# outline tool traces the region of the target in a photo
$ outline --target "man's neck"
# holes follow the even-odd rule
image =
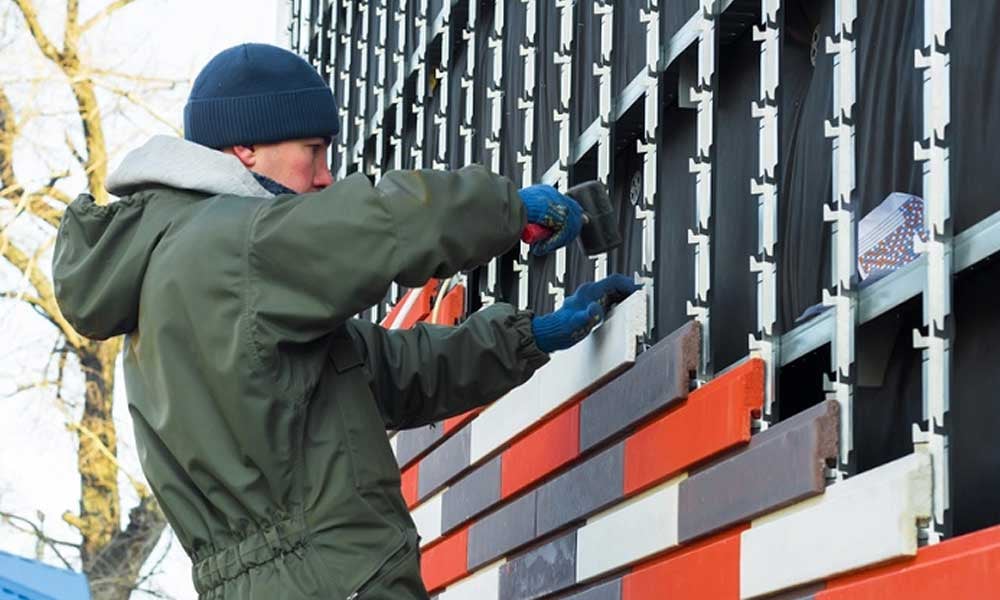
[[[296,194],[297,192],[278,182],[264,175],[251,171],[252,174],[259,184],[269,192],[275,195],[290,194]]]

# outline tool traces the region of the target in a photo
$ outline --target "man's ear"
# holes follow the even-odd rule
[[[245,167],[250,168],[255,166],[257,158],[254,145],[248,146],[234,145],[229,149],[231,153],[237,157]]]

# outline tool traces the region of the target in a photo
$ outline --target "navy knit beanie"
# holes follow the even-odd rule
[[[266,44],[244,44],[223,51],[210,60],[196,78],[184,110],[185,139],[209,147],[219,149],[235,145],[247,145],[313,137],[336,137],[340,128],[336,102],[330,88],[311,65],[293,52]]]

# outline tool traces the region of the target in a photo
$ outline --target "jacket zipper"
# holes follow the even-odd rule
[[[354,592],[347,596],[346,600],[357,600],[360,594],[371,582],[375,580],[377,574],[399,551],[405,547],[407,540],[405,533],[400,543],[392,550],[362,582]]]

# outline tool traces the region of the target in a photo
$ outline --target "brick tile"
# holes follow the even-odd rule
[[[579,405],[573,405],[515,443],[502,454],[501,485],[501,498],[508,498],[529,486],[578,456],[579,424]]]
[[[828,581],[827,590],[816,593],[816,600],[871,600],[887,598],[904,598],[908,600],[937,600],[945,598],[953,600],[970,600],[995,596],[1000,568],[1000,525],[947,540],[938,544],[921,548],[913,560],[868,570]]]
[[[402,467],[407,465],[433,445],[444,435],[440,425],[435,424],[397,432],[396,455],[397,463]]]
[[[418,479],[419,463],[404,468],[401,472],[401,492],[408,508],[412,508],[418,503]]]
[[[917,452],[827,487],[823,495],[757,519],[741,537],[741,597],[753,598],[803,585],[889,561],[915,556],[917,552],[917,522],[931,516],[932,475],[930,456]],[[774,564],[780,564],[782,569],[773,569]]]
[[[469,466],[470,462],[470,445],[471,431],[469,427],[465,427],[446,440],[439,446],[433,450],[421,461],[418,482],[418,494],[421,499],[425,498]]]
[[[696,370],[700,353],[700,328],[696,322],[690,322],[666,337],[639,356],[631,369],[592,394],[581,403],[580,450],[584,451],[623,431],[652,413],[687,397],[690,386],[690,373]]]
[[[831,399],[770,428],[752,438],[748,447],[737,454],[688,477],[681,485],[679,503],[679,534],[682,542],[743,522],[823,492],[825,488],[825,460],[836,457],[838,451],[839,405]]]
[[[621,578],[617,578],[610,581],[604,582],[597,585],[591,586],[580,591],[562,597],[562,600],[622,600],[621,589],[622,582]]]
[[[622,578],[622,600],[661,600],[665,598],[682,598],[686,600],[738,600],[740,591],[739,585],[740,565],[740,534],[745,526],[713,537],[687,548],[682,548],[663,557],[638,565]]]
[[[620,443],[592,457],[538,488],[537,529],[538,535],[544,535],[575,520],[583,518],[609,505],[622,496],[624,472],[624,444]]]
[[[576,534],[573,532],[549,542],[522,555],[501,566],[500,573],[500,600],[530,600],[567,588],[576,582]]]
[[[531,492],[477,521],[470,526],[468,564],[471,569],[475,569],[504,555],[518,547],[526,544],[535,538],[535,522],[536,500],[535,492]]]
[[[685,403],[645,426],[625,441],[625,493],[630,494],[680,472],[705,459],[749,441],[752,413],[759,413],[763,401],[764,365],[761,359],[753,359],[692,392]]]
[[[445,419],[443,423],[443,427],[444,435],[448,435],[452,432],[473,419],[485,408],[481,407],[466,412],[456,416]]]
[[[424,583],[428,591],[437,591],[449,584],[460,579],[469,573],[467,562],[468,536],[468,529],[464,528],[421,553],[421,572]]]
[[[500,500],[500,489],[501,457],[497,456],[474,470],[454,484],[445,492],[443,500],[443,512],[442,529],[447,532],[479,513],[485,510]]]

